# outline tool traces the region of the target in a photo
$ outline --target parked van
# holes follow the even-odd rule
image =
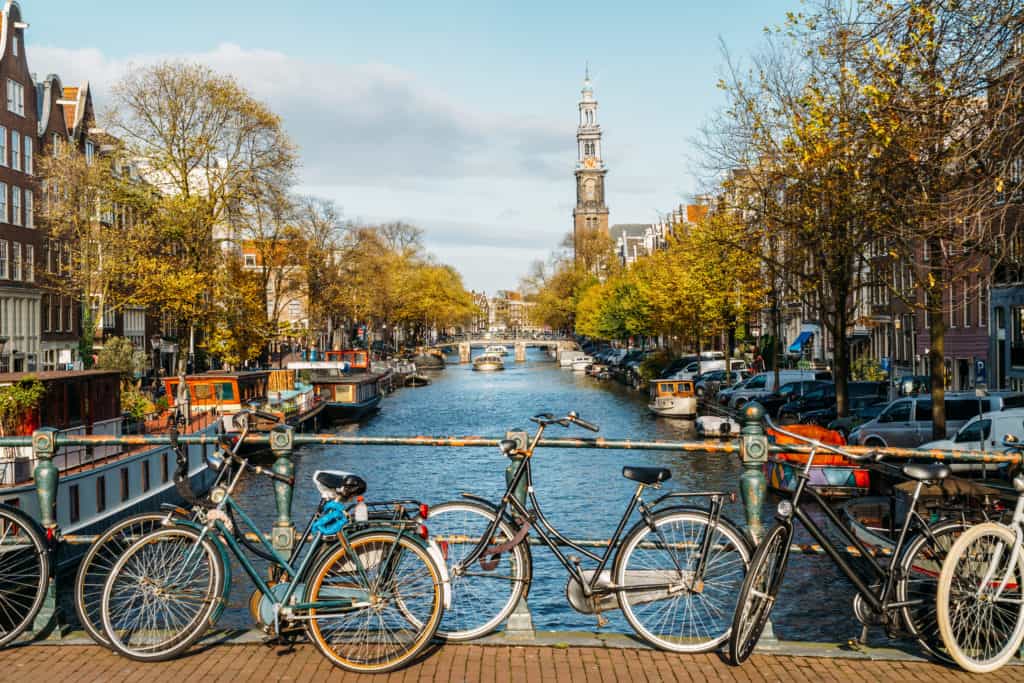
[[[848,436],[848,442],[870,446],[917,447],[926,442],[932,441],[932,401],[930,395],[917,395],[899,399],[890,403],[876,418],[859,426]],[[988,396],[979,397],[973,393],[946,393],[946,435],[955,434],[971,419],[981,414],[994,411],[998,412],[1020,406],[1024,395],[1004,393]]]
[[[987,412],[971,419],[965,424],[949,439],[928,442],[919,447],[922,449],[1004,451],[1003,440],[1008,434],[1014,436],[1020,441],[1024,441],[1024,408],[1014,408],[1002,411]]]
[[[727,362],[723,359],[714,359],[712,360],[705,360],[693,361],[685,366],[679,371],[675,375],[672,379],[679,380],[693,380],[698,375],[718,370],[725,370]],[[732,371],[737,372],[748,370],[747,362],[742,359],[733,358],[729,360],[729,365]]]
[[[830,371],[800,370],[793,370],[788,369],[778,371],[778,385],[775,381],[775,371],[765,372],[754,375],[732,393],[729,400],[729,407],[738,410],[751,400],[756,400],[761,397],[773,394],[783,385],[793,382],[818,380],[829,381],[833,379]]]

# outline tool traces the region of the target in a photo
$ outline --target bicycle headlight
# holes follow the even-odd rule
[[[777,509],[778,514],[783,517],[788,518],[793,514],[793,505],[790,500],[786,499],[779,502]]]
[[[224,499],[226,494],[226,490],[222,486],[218,486],[213,488],[210,492],[210,497],[211,501],[215,504],[220,504]]]

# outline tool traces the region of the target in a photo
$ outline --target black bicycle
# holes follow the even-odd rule
[[[916,639],[923,649],[934,657],[947,662],[936,620],[936,596],[938,576],[944,559],[955,541],[971,523],[965,519],[948,519],[930,525],[915,509],[923,485],[939,482],[950,475],[949,467],[942,464],[906,464],[900,468],[904,476],[917,482],[890,560],[885,565],[842,523],[836,513],[807,482],[816,453],[824,451],[841,455],[853,461],[866,462],[881,459],[873,455],[856,455],[776,426],[766,418],[766,422],[776,431],[811,445],[812,449],[791,498],[780,501],[775,524],[759,543],[739,596],[729,640],[729,657],[737,666],[747,660],[753,651],[767,622],[780,588],[790,552],[794,531],[793,517],[798,520],[856,588],[853,604],[854,615],[864,627],[858,640],[863,641],[869,626],[882,625],[891,638],[908,637]],[[864,560],[866,578],[853,566],[844,553],[808,514],[805,496],[812,500]]]
[[[728,496],[722,492],[666,493],[649,505],[641,498],[645,488],[658,488],[672,476],[669,469],[649,467],[623,467],[622,474],[638,485],[602,555],[562,535],[544,516],[534,492],[531,465],[536,446],[548,425],[577,425],[595,432],[599,429],[572,412],[561,418],[545,413],[531,418],[539,427],[526,445],[503,439],[500,451],[514,461],[507,474],[507,488],[498,505],[464,492],[461,499],[431,508],[430,527],[445,556],[452,583],[452,604],[446,610],[438,634],[456,642],[478,638],[496,629],[529,591],[533,570],[528,535],[532,527],[569,573],[565,596],[572,607],[582,613],[597,615],[599,626],[607,622],[601,612],[620,608],[638,635],[659,648],[683,652],[701,652],[717,648],[729,635],[733,605],[753,551],[747,536],[721,513]],[[581,557],[562,553],[565,546],[597,565],[592,569],[583,569]],[[632,513],[638,509],[641,520],[623,534]],[[707,507],[692,506],[691,499],[706,498]]]

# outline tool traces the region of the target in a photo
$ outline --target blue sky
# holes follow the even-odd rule
[[[58,72],[65,81],[91,80],[102,111],[104,91],[132,64],[167,58],[194,59],[234,75],[282,115],[302,154],[301,190],[335,199],[347,218],[368,221],[402,219],[423,226],[430,251],[463,272],[467,286],[488,291],[514,287],[533,259],[545,258],[571,226],[576,109],[585,61],[591,63],[608,168],[607,195],[611,223],[649,222],[683,201],[696,189],[688,141],[722,100],[715,86],[721,67],[720,39],[737,55],[747,54],[759,44],[764,26],[777,24],[800,0],[723,0],[719,2],[381,2],[226,0],[128,1],[24,0],[19,3],[30,26],[26,40],[30,68],[40,73]]]

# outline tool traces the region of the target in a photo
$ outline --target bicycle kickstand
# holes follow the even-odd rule
[[[848,647],[854,650],[859,650],[866,646],[868,641],[868,625],[862,625],[859,637],[852,638],[848,640]]]

